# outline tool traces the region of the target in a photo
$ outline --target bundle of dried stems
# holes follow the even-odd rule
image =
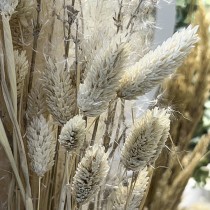
[[[146,93],[174,73],[184,60],[198,41],[197,26],[191,26],[178,32],[155,49],[151,51],[153,34],[155,29],[155,12],[158,2],[151,0],[65,0],[61,1],[51,0],[2,0],[0,4],[0,112],[0,143],[10,163],[12,174],[8,189],[8,198],[4,205],[11,210],[25,210],[108,209],[122,209],[127,210],[142,209],[150,187],[152,168],[161,152],[169,135],[171,112],[167,107],[156,107],[146,111],[142,117],[136,120],[134,114],[132,122],[126,114],[129,102]],[[189,158],[193,169],[197,161],[205,151],[204,147],[208,142],[204,137],[195,150],[193,156]],[[207,80],[203,74],[199,74],[198,81],[204,78],[205,82],[197,84],[203,91]],[[196,95],[203,97],[196,102],[201,104],[205,97],[197,90]],[[189,171],[183,169],[183,173],[188,177]],[[177,181],[173,183],[172,189],[177,188]],[[185,181],[182,176],[178,175],[179,180]],[[169,198],[172,192],[167,189]],[[205,61],[200,65],[208,65]],[[195,110],[195,103],[191,110]]]

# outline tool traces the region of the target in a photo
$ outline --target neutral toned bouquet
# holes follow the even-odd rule
[[[140,118],[135,118],[135,113],[129,102],[135,100],[151,90],[166,78],[172,75],[192,49],[198,40],[197,31],[198,27],[190,26],[176,33],[153,51],[152,40],[155,28],[155,12],[158,2],[151,0],[65,0],[61,1],[51,0],[2,0],[0,4],[0,82],[1,86],[0,93],[0,142],[13,170],[8,192],[8,209],[15,210],[89,209],[126,210],[142,209],[150,184],[152,173],[152,168],[161,152],[169,135],[171,109],[167,107],[155,107],[144,112]]]

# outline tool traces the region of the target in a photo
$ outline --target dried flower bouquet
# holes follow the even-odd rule
[[[0,4],[0,46],[1,58],[0,63],[1,75],[0,79],[1,85],[0,95],[1,99],[0,142],[9,160],[13,171],[8,196],[8,209],[44,210],[87,209],[127,209],[132,210],[142,208],[149,188],[151,173],[150,167],[154,165],[157,158],[161,152],[169,135],[170,123],[170,109],[156,107],[143,113],[142,118],[136,119],[132,112],[132,121],[127,118],[127,102],[147,93],[169,76],[180,66],[198,40],[197,31],[198,27],[190,26],[175,34],[154,50],[151,50],[153,36],[155,28],[155,12],[158,2],[151,0],[121,0],[117,1],[107,0],[65,0],[61,1],[51,0],[2,0]]]

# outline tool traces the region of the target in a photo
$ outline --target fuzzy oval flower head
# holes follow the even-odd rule
[[[129,170],[137,171],[142,169],[146,166],[153,163],[155,161],[162,150],[163,146],[164,146],[169,134],[170,124],[170,115],[167,109],[161,109],[156,107],[152,110],[148,110],[141,119],[134,124],[129,136],[128,136],[122,149],[122,154],[121,160],[126,169]]]
[[[175,33],[172,37],[165,41],[162,45],[158,46],[155,50],[148,53],[138,62],[129,68],[123,76],[120,82],[120,87],[118,91],[118,97],[123,98],[129,100],[134,100],[139,96],[143,95],[151,90],[157,85],[161,83],[165,78],[174,73],[175,70],[181,65],[183,61],[186,57],[191,51],[195,44],[199,40],[197,34],[198,26],[194,27],[190,26],[187,28],[182,30]]]
[[[0,3],[0,14],[2,13],[11,15],[14,11],[18,3],[18,0],[1,0]]]
[[[127,52],[129,47],[127,43],[126,45],[124,40],[123,43],[119,37],[113,39],[107,44],[106,42],[101,49],[98,50],[91,64],[91,65],[87,71],[87,75],[85,79],[83,84],[81,84],[79,89],[77,101],[78,107],[82,110],[84,115],[92,117],[96,117],[102,113],[107,109],[109,102],[115,98],[117,89],[119,86],[119,81],[123,74],[124,69],[126,64],[126,58],[128,57]]]
[[[68,152],[75,152],[79,150],[77,149],[80,149],[84,142],[86,133],[86,125],[85,120],[82,119],[82,116],[77,115],[68,121],[63,127],[60,134],[59,139],[60,144],[65,147]]]
[[[87,150],[85,155],[80,162],[75,175],[73,179],[73,188],[72,190],[75,195],[77,203],[82,204],[83,204],[89,201],[98,191],[100,187],[103,183],[104,182],[108,172],[109,168],[108,162],[107,160],[107,156],[104,151],[104,147],[98,145],[94,145]]]
[[[28,144],[29,156],[31,160],[31,167],[34,172],[40,177],[44,176],[44,175],[47,171],[51,169],[54,164],[54,160],[56,141],[52,127],[41,114],[39,117],[34,117],[32,121],[30,123],[27,128],[26,135],[28,140]]]
[[[59,65],[56,61],[52,59],[48,59],[46,67],[46,71],[44,72],[43,79],[44,92],[46,97],[46,102],[48,109],[48,110],[52,115],[56,122],[60,124],[60,125],[64,125],[66,122],[72,118],[76,108],[76,103],[75,97],[76,91],[69,73],[68,71],[64,71],[63,66],[59,66]]]

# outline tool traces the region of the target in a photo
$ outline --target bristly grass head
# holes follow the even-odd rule
[[[143,116],[143,117],[134,124],[130,133],[126,140],[122,150],[122,155],[121,160],[126,169],[129,170],[137,171],[142,169],[146,166],[154,162],[160,153],[167,139],[169,134],[170,124],[170,118],[169,120],[170,115],[166,109],[160,109],[156,107],[152,110],[148,110]]]
[[[28,145],[29,155],[31,162],[31,167],[32,169],[37,175],[38,176],[42,177],[45,173],[51,169],[54,164],[54,159],[56,142],[55,135],[51,126],[41,114],[40,116],[36,117],[34,117],[32,121],[30,123],[27,128],[26,134],[28,141]]]
[[[157,47],[154,51],[151,51],[147,54],[138,62],[129,68],[123,76],[120,82],[121,85],[118,91],[118,97],[123,98],[129,100],[135,100],[139,96],[143,95],[151,90],[157,85],[161,83],[165,78],[174,73],[175,70],[181,65],[183,61],[186,57],[191,51],[195,44],[199,40],[197,34],[198,26],[193,27],[189,25],[189,27],[180,31],[175,33],[172,37],[167,40],[161,45]]]
[[[73,192],[75,195],[76,199],[79,204],[83,204],[87,202],[98,192],[106,177],[109,169],[108,161],[107,160],[107,156],[104,151],[104,147],[98,145],[94,145],[94,146],[88,148],[85,155],[80,162],[75,175],[73,179]]]
[[[61,133],[59,137],[59,141],[62,146],[65,147],[68,152],[77,152],[82,146],[84,142],[86,133],[86,124],[85,120],[83,120],[82,116],[77,115],[68,121],[63,127],[61,131]]]

